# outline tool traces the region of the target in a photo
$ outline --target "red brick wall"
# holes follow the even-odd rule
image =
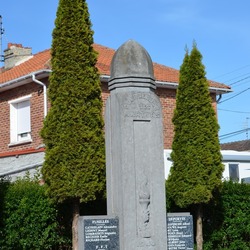
[[[39,135],[39,133],[43,125],[44,106],[43,101],[43,93],[38,93],[43,89],[40,85],[33,83],[29,83],[29,84],[0,93],[0,116],[1,120],[0,137],[0,154],[22,150],[34,149],[42,144],[42,140]],[[30,93],[32,96],[30,100],[31,102],[31,119],[32,141],[31,143],[13,146],[7,146],[10,142],[10,123],[9,106],[8,101],[16,99],[23,96],[29,95]],[[164,148],[168,149],[171,148],[173,137],[173,126],[172,121],[173,113],[175,106],[176,90],[170,89],[158,88],[155,93],[159,96],[162,106],[163,115],[164,143]],[[104,106],[103,111],[104,112],[106,101],[109,95],[107,83],[103,83],[102,86],[102,97]],[[213,102],[213,106],[216,111],[216,96],[212,94]],[[47,83],[47,79],[43,79],[42,81]]]
[[[174,132],[174,128],[172,122],[173,112],[175,107],[176,99],[176,90],[172,89],[159,89],[159,87],[156,91],[156,93],[159,97],[161,102],[162,107],[163,119],[163,131],[164,147],[165,149],[169,149],[171,148]]]
[[[107,98],[108,100],[109,94],[110,94],[108,89],[108,85],[107,83],[103,83],[101,86],[102,93],[103,107],[103,115],[104,115],[106,104]]]
[[[162,105],[163,119],[163,127],[164,147],[166,149],[171,149],[172,141],[173,143],[174,131],[174,127],[172,121],[174,111],[176,104],[176,90],[157,88],[156,93],[159,97]],[[215,94],[211,94],[212,101],[212,105],[215,110],[215,111],[217,115],[217,109],[216,96]]]

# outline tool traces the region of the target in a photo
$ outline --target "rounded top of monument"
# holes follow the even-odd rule
[[[134,77],[138,77],[149,78],[154,79],[153,64],[150,56],[146,50],[140,44],[133,40],[129,40],[120,46],[113,57],[111,65],[111,79],[118,78]]]

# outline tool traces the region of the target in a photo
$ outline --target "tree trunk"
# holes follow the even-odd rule
[[[78,221],[80,213],[80,204],[79,199],[74,199],[73,202],[73,211],[72,230],[72,250],[78,250]]]
[[[198,205],[198,206],[196,222],[196,236],[197,250],[202,250],[203,248],[203,235],[202,226],[203,228],[202,222],[203,212],[203,208],[201,204]]]

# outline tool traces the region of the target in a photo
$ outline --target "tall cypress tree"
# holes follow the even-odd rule
[[[180,71],[179,83],[176,100],[176,108],[174,112],[173,121],[175,134],[173,140],[171,157],[173,161],[173,165],[170,171],[170,175],[167,181],[167,188],[170,199],[174,201],[177,206],[184,208],[194,205],[196,209],[197,229],[196,235],[197,249],[201,250],[203,245],[202,222],[202,211],[205,205],[213,198],[216,191],[220,188],[223,168],[218,136],[218,132],[219,128],[215,112],[212,106],[212,102],[209,90],[209,85],[205,75],[205,68],[202,62],[202,56],[194,42],[191,53],[186,52]]]
[[[41,135],[46,146],[45,162],[42,169],[43,176],[48,186],[48,191],[51,197],[60,202],[70,201],[74,204],[72,234],[73,232],[73,249],[76,249],[77,241],[77,221],[79,214],[79,202],[86,202],[96,199],[96,195],[100,192],[105,189],[105,160],[102,107],[100,80],[97,68],[95,67],[97,60],[97,55],[93,48],[93,33],[86,0],[60,0],[58,6],[55,27],[53,31],[52,52],[52,72],[50,78],[50,83],[48,93],[51,107],[45,120]]]

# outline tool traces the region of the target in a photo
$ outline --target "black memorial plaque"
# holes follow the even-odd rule
[[[168,250],[193,250],[194,248],[193,235],[193,220],[191,215],[176,215],[176,214],[172,216],[170,215],[167,216],[167,225],[168,245]]]
[[[104,218],[102,219],[84,219],[84,250],[106,250],[104,249],[113,250],[119,250],[119,222],[118,218]]]

